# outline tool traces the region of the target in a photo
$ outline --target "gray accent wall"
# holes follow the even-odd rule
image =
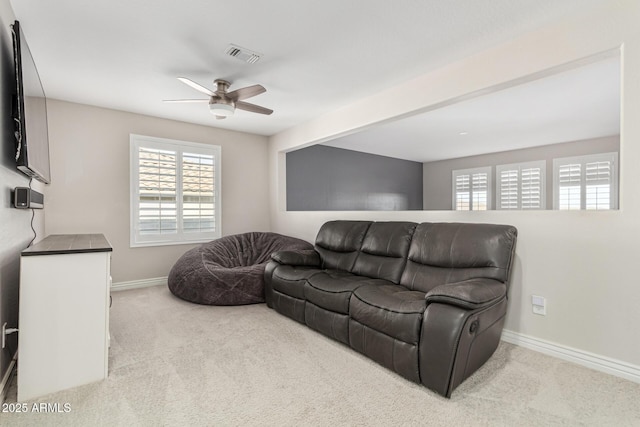
[[[286,153],[286,181],[287,211],[376,210],[392,211],[397,210],[421,210],[423,205],[423,167],[421,163],[320,145],[317,145]]]
[[[452,171],[490,166],[492,167],[492,192],[495,196],[495,187],[496,183],[495,166],[509,164],[533,161],[546,160],[546,209],[552,209],[553,203],[553,158],[559,158],[611,152],[619,152],[620,140],[619,135],[561,143],[517,150],[424,163],[423,175],[424,203],[424,210],[452,210]],[[495,209],[495,197],[492,197],[491,209]]]

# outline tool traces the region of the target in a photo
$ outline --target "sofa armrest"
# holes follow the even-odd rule
[[[502,298],[506,295],[507,287],[505,283],[493,279],[479,278],[443,285],[437,286],[426,294],[427,304],[434,302],[443,303],[453,305],[467,309],[477,309],[489,305]]]
[[[314,250],[302,250],[298,251],[279,251],[271,254],[271,259],[279,264],[288,265],[320,267],[321,263],[319,254]]]

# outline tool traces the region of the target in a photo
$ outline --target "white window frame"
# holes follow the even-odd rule
[[[542,210],[546,209],[546,160],[537,160],[539,161],[534,161],[501,165],[496,165],[496,210]],[[536,208],[522,208],[522,188],[523,184],[522,179],[522,169],[532,169],[535,168],[540,168],[540,207]],[[501,201],[502,199],[502,181],[501,176],[503,171],[517,171],[517,184],[518,188],[517,207],[512,209],[502,207]]]
[[[130,247],[139,247],[202,243],[221,237],[221,150],[221,146],[131,134],[130,135]],[[176,207],[177,229],[176,233],[168,234],[140,234],[138,227],[138,222],[140,208],[139,201],[140,190],[139,185],[139,151],[141,147],[146,148],[176,151],[178,158],[176,165]],[[212,155],[214,160],[214,232],[184,232],[182,228],[182,165],[180,160],[185,152],[195,154]]]
[[[487,178],[487,190],[486,210],[492,210],[492,194],[493,190],[492,181],[492,166],[483,167],[458,170],[452,170],[452,210],[462,211],[457,208],[457,194],[456,181],[458,176],[469,175],[470,177],[469,204],[470,210],[475,210],[473,207],[473,183],[471,177],[475,174],[486,174]]]
[[[586,210],[586,163],[609,161],[611,165],[610,178],[610,208],[601,210],[614,210],[618,209],[618,189],[619,185],[618,166],[618,152],[604,153],[553,159],[553,210],[560,210],[559,172],[561,165],[572,164],[581,164],[581,170],[580,183],[581,203],[580,210]]]

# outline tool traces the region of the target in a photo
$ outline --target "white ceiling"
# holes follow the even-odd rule
[[[611,0],[402,0],[391,2],[387,0],[255,0],[233,1],[203,0],[164,1],[152,0],[11,0],[13,9],[24,30],[48,97],[217,127],[266,135],[271,135],[455,61],[604,3]],[[261,83],[268,91],[248,101],[276,110],[271,117],[239,111],[229,119],[217,120],[208,112],[206,104],[165,104],[160,100],[198,97],[198,93],[175,79],[182,75],[212,88],[214,78],[224,78],[232,82],[231,90]],[[248,64],[223,54],[230,42],[265,55],[257,64]]]
[[[393,122],[377,125],[369,129],[324,143],[330,146],[415,161],[424,162],[483,154],[614,135],[618,135],[620,131],[620,95],[621,75],[619,54],[614,56],[511,87]]]

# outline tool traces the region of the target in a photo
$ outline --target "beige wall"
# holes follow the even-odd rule
[[[226,235],[249,231],[269,231],[267,152],[267,141],[266,137],[208,127],[84,105],[53,100],[48,103],[52,178],[46,198],[46,226],[48,234],[71,233],[104,233],[113,245],[112,268],[113,282],[120,282],[153,278],[166,276],[177,258],[194,245],[182,245],[136,248],[129,248],[129,137],[130,133],[180,140],[221,145],[222,152],[222,234]]]
[[[271,137],[269,145],[271,208],[272,230],[312,240],[322,223],[333,218],[351,219],[484,222],[513,224],[519,229],[519,233],[506,328],[511,331],[640,367],[640,341],[634,331],[640,323],[640,290],[637,265],[639,260],[637,247],[640,234],[640,192],[635,188],[640,179],[640,114],[640,29],[638,22],[640,3],[636,0],[613,1],[584,16],[578,11],[561,24],[547,27],[440,69]],[[283,203],[284,151],[364,128],[376,122],[426,109],[472,92],[495,86],[575,60],[622,46],[622,70],[623,68],[620,187],[620,211],[576,212],[547,211],[529,212],[487,211],[483,212],[429,211],[416,212],[285,212]],[[547,297],[548,314],[544,316],[532,315],[531,294]]]

